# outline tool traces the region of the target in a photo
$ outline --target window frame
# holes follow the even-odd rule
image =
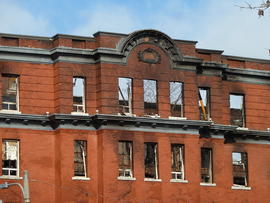
[[[213,148],[207,147],[201,147],[201,164],[200,168],[201,168],[200,172],[201,176],[201,183],[206,184],[214,184],[213,166]],[[202,181],[204,180],[203,176],[205,174],[201,171],[206,168],[202,167],[203,165],[203,161],[202,156],[203,150],[208,150],[210,151],[209,156],[210,154],[209,160],[209,164],[208,169],[209,181]]]
[[[126,179],[130,178],[130,179],[134,178],[134,168],[133,151],[133,143],[132,141],[124,140],[119,140],[118,143],[118,164],[119,162],[118,167],[118,177],[121,178],[128,178]],[[130,164],[131,165],[130,169],[124,169],[122,168],[121,170],[120,163],[120,155],[121,155],[119,151],[119,144],[122,143],[126,143],[129,147],[129,154],[130,152],[129,156]],[[120,175],[120,171],[124,171],[124,175]],[[130,176],[126,176],[126,171],[129,172]]]
[[[178,117],[183,118],[184,116],[184,83],[179,81],[169,81],[169,98],[170,110],[170,114],[172,118],[174,117]],[[178,115],[176,116],[172,114],[172,110],[170,109],[172,109],[171,104],[172,106],[171,101],[171,84],[173,83],[177,83],[181,84],[181,115]]]
[[[185,180],[185,151],[184,144],[172,143],[171,146],[171,163],[172,163],[171,165],[171,180]],[[180,153],[179,153],[181,164],[181,171],[173,171],[173,165],[174,159],[173,146],[181,148],[180,149]],[[178,173],[179,174],[181,175],[181,178],[177,178]],[[174,174],[174,177],[172,177],[173,176]]]
[[[242,96],[242,107],[243,105],[241,114],[242,118],[242,124],[241,126],[237,125],[236,126],[244,128],[246,127],[246,115],[245,100],[245,94],[237,93],[230,93],[229,96],[229,101],[230,117],[230,123],[231,125],[235,125],[236,124],[232,123],[232,116],[231,109],[234,109],[232,108],[231,107],[231,96]]]
[[[198,103],[199,105],[200,120],[204,120],[209,121],[211,118],[211,94],[210,87],[205,87],[202,86],[198,87],[199,101]],[[206,112],[206,119],[203,119],[201,111],[201,105],[200,101],[201,101],[200,99],[201,97],[203,102],[203,99],[201,95],[200,90],[205,90],[206,92],[206,105],[204,104]]]
[[[233,151],[232,154],[232,171],[233,183],[233,187],[248,187],[249,185],[249,180],[248,159],[248,154],[247,152],[239,151]],[[244,180],[245,184],[244,185],[240,184],[236,184],[234,179],[236,178],[234,177],[238,177],[240,176],[235,176],[234,165],[240,166],[241,165],[243,164],[244,170],[244,172],[243,172],[245,175]],[[240,158],[241,156],[241,164],[235,164],[233,158],[233,154],[236,153],[237,153],[241,155]],[[242,160],[243,157],[242,154],[245,154],[246,160]]]
[[[87,114],[86,111],[86,78],[82,76],[73,76],[72,81],[72,110],[71,114]],[[79,105],[74,104],[74,79],[77,79],[75,78],[82,79],[83,81],[83,90],[82,103],[81,105],[83,109],[82,113],[81,111],[78,111],[78,106],[81,106]],[[77,111],[73,111],[75,106],[76,106]]]
[[[2,74],[2,104],[0,112],[3,113],[20,113],[20,100],[19,102],[20,98],[19,95],[20,89],[19,91],[20,83],[20,76],[16,74]],[[3,106],[3,78],[16,78],[16,110],[8,109],[4,109]]]
[[[118,104],[119,110],[122,106],[123,110],[120,112],[119,112],[120,114],[131,115],[133,114],[133,78],[127,77],[118,77]],[[128,106],[121,105],[120,103],[119,96],[120,91],[122,96],[122,92],[120,86],[120,79],[128,79],[130,80],[131,88],[131,93],[130,97],[131,97],[130,102],[128,97]],[[124,108],[128,108],[128,112],[125,112]]]
[[[159,105],[158,98],[158,81],[154,79],[143,79],[143,95],[144,111],[144,115],[147,116],[151,116],[149,117],[156,116],[159,114],[159,110],[158,103]],[[146,99],[145,94],[145,81],[154,81],[155,83],[155,107],[156,107],[155,109],[155,113],[151,112],[152,113],[147,113],[146,110],[147,109],[146,106],[145,97]],[[150,104],[154,104],[154,103],[150,103]]]
[[[14,139],[2,139],[2,168],[1,166],[2,172],[2,176],[0,177],[5,178],[11,179],[14,178],[19,178],[20,176],[20,140]],[[17,165],[16,169],[12,168],[4,168],[3,165],[3,159],[4,161],[3,157],[6,152],[6,149],[4,154],[3,152],[3,148],[5,142],[6,143],[7,142],[16,142],[17,152],[16,156],[17,160],[16,166]],[[8,170],[8,175],[3,175],[3,170]],[[16,171],[16,175],[12,175],[11,176],[10,171]],[[6,148],[6,145],[5,146]]]
[[[74,179],[87,179],[88,177],[88,144],[87,140],[81,140],[75,139],[77,140],[73,140],[73,175]],[[77,153],[75,149],[75,143],[77,142],[84,142],[85,144],[85,151],[86,152],[82,151],[83,161],[84,175],[77,175],[75,170],[76,166],[75,168],[76,163],[75,158],[75,153]],[[85,152],[85,156],[83,156],[84,154]]]
[[[158,143],[156,142],[144,142],[144,176],[145,180],[148,179],[155,180],[159,180],[159,165],[158,161],[159,163],[158,152]],[[154,145],[154,162],[155,160],[154,164],[155,170],[154,169],[155,173],[155,177],[146,177],[147,163],[146,164],[147,152],[147,145]]]

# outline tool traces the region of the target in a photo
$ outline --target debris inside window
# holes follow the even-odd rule
[[[74,143],[74,176],[78,176],[87,177],[87,141],[81,140],[75,140]]]
[[[180,144],[172,144],[171,147],[172,165],[172,170],[171,175],[172,173],[172,179],[182,179],[182,181],[185,177],[184,176],[184,146]]]
[[[2,85],[3,83],[2,92],[2,109],[9,110],[18,110],[18,77],[14,76],[3,76],[2,79]]]
[[[145,150],[145,178],[147,178],[158,179],[158,165],[157,148],[157,143],[146,143],[144,144]]]
[[[245,119],[244,104],[244,97],[245,96],[241,95],[230,94],[230,109],[231,121],[231,125],[235,125],[240,127],[244,127],[245,123]]]
[[[200,116],[200,120],[209,120],[210,116],[210,90],[211,89],[202,87],[200,88],[199,89],[199,106]]]
[[[154,115],[158,114],[157,97],[157,85],[155,80],[144,80],[144,107],[145,115]]]
[[[119,112],[122,114],[124,114],[128,113],[132,114],[132,79],[128,78],[118,78],[118,94],[119,108]]]
[[[119,141],[118,143],[118,147],[119,165],[119,177],[133,177],[133,163],[132,156],[132,142],[126,141]]]
[[[212,149],[208,148],[201,148],[201,182],[204,183],[213,183],[212,166]]]
[[[183,95],[183,84],[180,82],[170,82],[170,102],[171,112],[171,116],[176,117],[183,117],[183,99],[182,101]]]
[[[248,173],[248,166],[247,153],[243,152],[234,152],[232,153],[233,171],[233,183],[234,185],[247,186],[248,184],[248,179],[247,181]]]
[[[73,112],[76,112],[85,113],[85,79],[83,78],[78,77],[74,77],[73,80]]]
[[[19,141],[15,140],[3,140],[2,145],[2,175],[7,176],[19,176]]]

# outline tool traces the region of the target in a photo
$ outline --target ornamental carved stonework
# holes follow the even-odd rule
[[[146,63],[155,64],[159,64],[161,61],[161,57],[159,53],[153,49],[149,48],[146,49],[138,52],[138,57],[139,61],[145,62]]]

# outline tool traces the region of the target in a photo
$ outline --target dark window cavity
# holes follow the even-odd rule
[[[157,147],[157,143],[145,143],[144,146],[145,150],[144,154],[145,154],[144,158],[145,156],[145,178],[149,178],[158,179],[158,162]]]

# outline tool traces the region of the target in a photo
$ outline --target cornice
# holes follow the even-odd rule
[[[201,138],[209,138],[219,136],[224,139],[224,143],[233,143],[240,139],[245,140],[250,140],[270,142],[270,131],[265,131],[251,130],[238,128],[237,126],[215,124],[209,121],[191,120],[178,120],[158,118],[142,117],[134,117],[114,115],[104,114],[88,115],[90,116],[80,115],[61,114],[43,115],[21,114],[8,114],[0,113],[0,124],[2,128],[9,126],[9,128],[21,128],[18,126],[24,126],[24,128],[33,129],[37,129],[41,130],[50,128],[52,130],[60,129],[66,126],[70,129],[80,129],[81,126],[84,129],[98,130],[106,126],[106,129],[113,129],[116,127],[121,130],[121,128],[126,128],[139,129],[142,131],[145,129],[153,129],[153,131],[165,130],[169,133],[172,130],[179,129],[183,132],[187,132],[194,129]]]

